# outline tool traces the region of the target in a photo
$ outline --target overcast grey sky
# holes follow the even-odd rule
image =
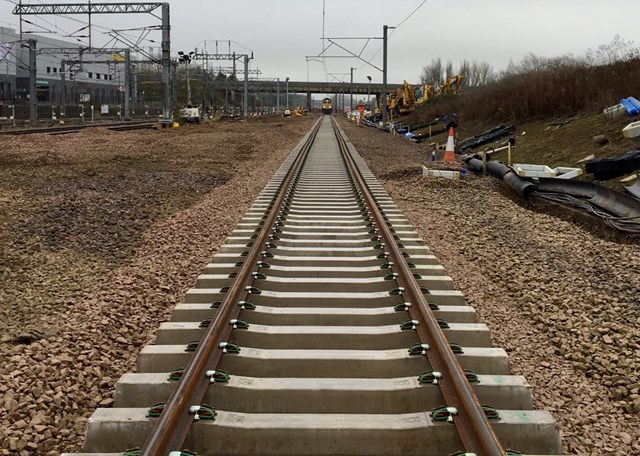
[[[427,0],[424,6],[395,31],[389,42],[389,81],[418,81],[421,68],[435,56],[456,64],[463,59],[487,60],[497,70],[504,69],[511,59],[518,61],[529,52],[548,57],[570,53],[581,55],[588,49],[610,42],[617,33],[640,46],[640,0]],[[323,0],[172,0],[172,49],[188,51],[208,40],[233,40],[249,47],[256,57],[251,66],[262,69],[263,76],[306,80],[308,67],[310,80],[326,80],[325,70],[321,62],[306,62],[305,56],[317,55],[321,50]],[[423,0],[326,0],[325,37],[381,36],[383,24],[393,26],[402,22]],[[327,59],[327,70],[333,73],[348,73],[351,67],[356,67],[355,81],[365,81],[368,74],[376,81],[381,81],[381,73],[354,59]],[[94,23],[111,28],[158,24],[148,16],[126,17],[110,15],[94,18]],[[37,22],[52,30],[74,31],[82,25],[59,18],[47,16],[49,23]],[[17,17],[11,14],[14,0],[0,0],[0,25],[18,24]],[[380,49],[381,41],[371,41],[362,55],[368,60]],[[339,41],[358,53],[365,42]],[[63,3],[57,0],[25,0],[25,3]],[[372,59],[375,65],[381,66],[382,52]],[[331,49],[329,55],[345,54]],[[98,42],[103,39],[101,33],[95,32]],[[86,17],[76,16],[78,20],[86,21]]]

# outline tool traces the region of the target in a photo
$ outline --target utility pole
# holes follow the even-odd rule
[[[173,74],[172,73],[171,82],[171,96],[173,100],[177,100],[177,74],[178,64],[176,61],[176,63],[172,65],[171,70]]]
[[[248,76],[249,56],[245,54],[244,59],[244,88],[243,86],[244,92],[244,104],[243,113],[244,117],[248,117],[248,105],[249,101],[248,96]]]
[[[277,78],[277,82],[276,85],[277,89],[276,104],[276,116],[278,116],[280,111],[280,78]]]
[[[129,121],[131,117],[130,99],[131,97],[131,66],[130,49],[127,48],[124,52],[125,52],[125,63],[124,86],[125,91],[124,110],[124,120]]]
[[[132,70],[132,86],[131,93],[132,91],[133,110],[133,114],[135,114],[135,111],[138,104],[138,69],[137,71],[138,66],[136,64]]]
[[[62,104],[61,108],[60,113],[61,118],[66,115],[67,96],[66,77],[66,61],[62,59],[60,69],[61,84],[62,98]]]
[[[387,76],[388,54],[388,26],[384,24],[383,29],[383,82],[382,105],[383,123],[386,124],[388,120],[387,103]]]
[[[289,77],[286,77],[286,108],[288,111],[289,107]]]
[[[351,71],[350,90],[350,111],[353,111],[354,107],[353,106],[353,97],[354,93],[353,88],[353,73],[356,68],[352,67],[351,66]]]
[[[36,40],[30,39],[28,40],[29,56],[29,72],[30,76],[29,80],[30,98],[29,102],[30,110],[30,122],[33,126],[37,121],[37,110],[38,106],[37,99],[37,77],[36,54],[36,47],[37,43]]]
[[[192,96],[191,91],[190,76],[189,67],[190,69],[190,64],[188,61],[186,64],[186,68],[187,88],[187,105],[190,106],[192,105]]]
[[[169,3],[162,3],[162,40],[161,44],[162,52],[162,65],[163,71],[164,93],[163,120],[168,123],[171,118],[171,103],[172,99],[171,94],[170,73],[171,65],[171,60],[170,19],[170,7]]]

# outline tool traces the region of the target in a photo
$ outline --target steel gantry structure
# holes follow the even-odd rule
[[[79,60],[61,60],[61,78],[63,86],[65,82],[65,68],[66,64],[81,64],[86,62],[81,57],[85,54],[93,55],[117,55],[125,59],[121,62],[125,64],[124,81],[124,87],[125,91],[124,104],[124,120],[130,120],[131,110],[130,106],[131,92],[131,50],[128,48],[102,48],[98,49],[80,48],[60,48],[53,47],[49,48],[38,48],[36,53],[41,54],[53,55],[68,54],[66,55],[77,54],[80,56]],[[90,60],[85,63],[112,63],[115,64],[120,63],[116,60],[102,61]],[[63,90],[63,96],[66,102],[66,95]]]
[[[170,48],[171,44],[170,33],[170,4],[166,2],[103,3],[52,3],[24,4],[18,3],[13,10],[13,14],[20,16],[21,42],[22,40],[22,15],[88,15],[91,24],[91,16],[95,14],[149,14],[161,20],[162,40],[161,44],[164,91],[163,122],[171,122],[171,90],[170,77],[171,61]],[[35,87],[35,57],[29,61],[34,66],[29,70],[34,80],[30,83]],[[37,108],[36,101],[31,99],[32,121],[35,117],[34,108]],[[30,39],[28,46],[34,51],[29,53],[35,55],[35,42]],[[155,13],[158,9],[162,10],[160,17]],[[78,48],[73,52],[79,52]]]
[[[249,54],[227,53],[212,53],[200,52],[196,50],[191,59],[195,61],[204,61],[208,62],[209,60],[218,61],[233,61],[235,67],[235,62],[239,60],[243,61],[244,65],[244,91],[243,115],[248,117],[248,87],[249,61],[254,59],[253,53]]]
[[[13,14],[54,15],[77,14],[103,14],[126,13],[151,13],[162,6],[163,2],[146,2],[142,3],[71,3],[49,4],[17,4]]]

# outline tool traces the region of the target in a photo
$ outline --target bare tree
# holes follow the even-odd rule
[[[606,65],[621,61],[626,61],[631,60],[640,56],[640,49],[635,46],[634,45],[633,41],[627,41],[618,34],[616,34],[610,43],[599,46],[596,50],[588,49],[585,55],[585,58],[588,64],[593,66],[602,65]]]
[[[453,65],[451,61],[449,60],[446,65],[445,72],[445,79],[451,78],[454,74]]]
[[[472,65],[473,69],[474,77],[474,86],[482,86],[490,83],[496,81],[496,76],[493,68],[488,62],[484,61],[479,62],[474,60]]]
[[[473,76],[471,70],[471,62],[465,59],[460,63],[459,69],[457,73],[463,76],[463,80],[462,85],[464,87],[468,87],[473,85]]]
[[[429,64],[423,67],[422,72],[420,78],[422,83],[430,84],[435,86],[439,86],[442,82],[444,78],[444,71],[441,60],[439,57],[431,60]]]
[[[421,75],[421,82],[431,84],[438,88],[445,80],[458,74],[463,75],[463,87],[475,87],[485,85],[496,80],[497,76],[493,68],[488,62],[475,60],[471,61],[465,59],[459,64],[457,74],[454,70],[454,67],[451,61],[447,61],[446,66],[443,67],[441,58],[436,58],[423,68]]]

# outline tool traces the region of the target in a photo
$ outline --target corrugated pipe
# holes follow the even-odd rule
[[[493,176],[504,181],[509,187],[521,196],[526,197],[534,191],[536,190],[536,185],[530,181],[519,176],[510,168],[506,165],[497,161],[489,161],[487,164],[487,172]],[[462,158],[473,171],[480,173],[483,171],[483,161],[476,155],[463,155]]]

